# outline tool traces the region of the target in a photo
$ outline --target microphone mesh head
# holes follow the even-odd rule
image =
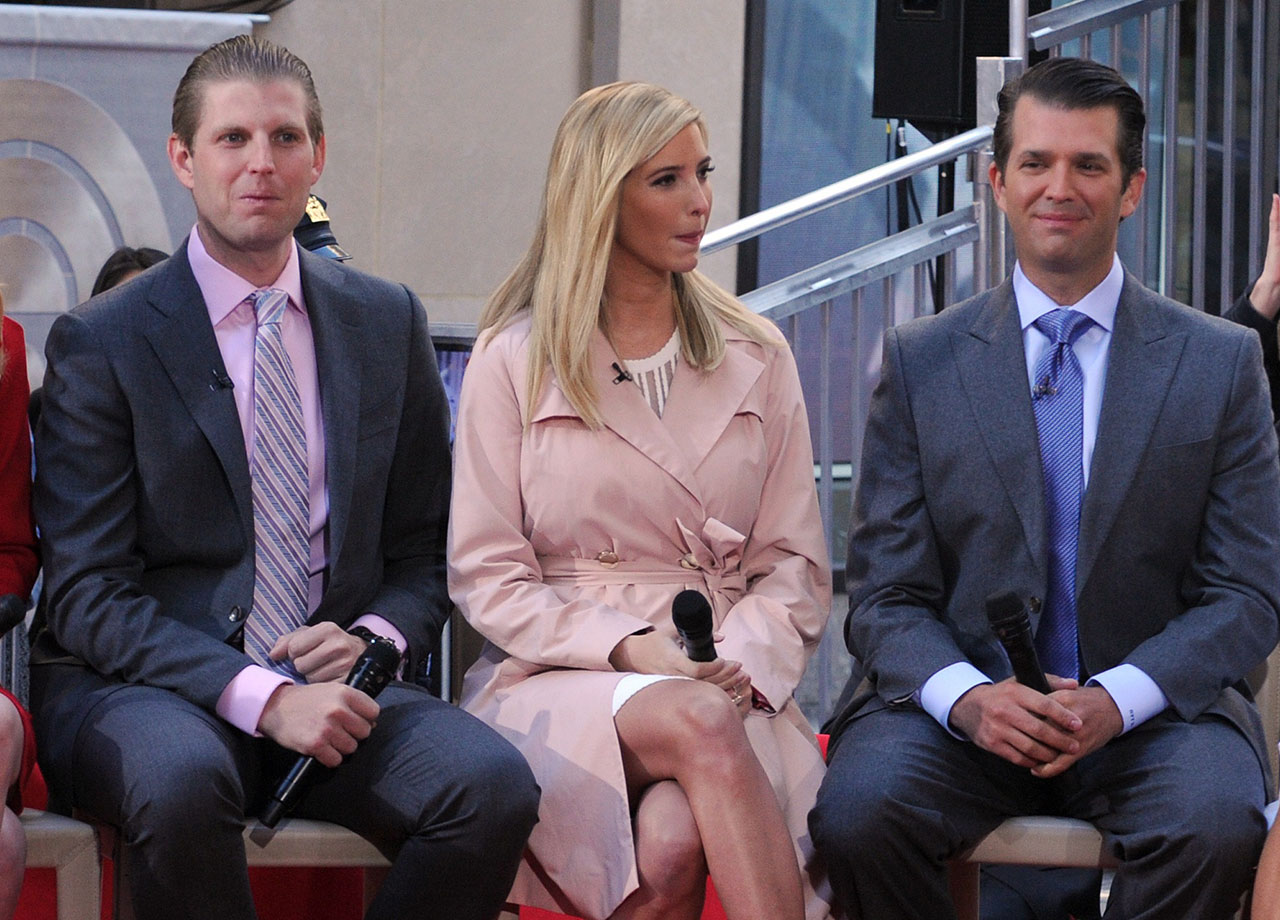
[[[1022,599],[1013,591],[990,595],[985,602],[986,614],[990,623],[994,626],[1009,624],[1026,616]]]
[[[712,626],[712,612],[708,601],[700,592],[693,590],[685,590],[677,594],[672,603],[672,618],[677,629],[689,634],[710,633]]]

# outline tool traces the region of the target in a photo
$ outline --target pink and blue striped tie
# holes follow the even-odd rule
[[[284,347],[281,324],[288,302],[287,292],[269,288],[251,295],[257,319],[254,370],[254,447],[251,470],[255,533],[255,579],[253,611],[245,626],[245,650],[256,663],[298,678],[290,662],[274,663],[266,655],[278,638],[306,623],[309,564],[309,488],[305,435],[300,397],[292,364]]]
[[[1049,555],[1047,596],[1035,636],[1036,649],[1047,672],[1074,679],[1079,675],[1078,637],[1075,586],[1079,522],[1084,485],[1083,450],[1083,372],[1073,349],[1074,342],[1094,323],[1086,314],[1061,308],[1042,315],[1034,324],[1051,342],[1036,365],[1033,402],[1044,475]]]

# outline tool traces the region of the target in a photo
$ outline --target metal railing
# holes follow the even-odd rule
[[[1262,188],[1274,188],[1277,171],[1276,92],[1261,62],[1276,59],[1277,25],[1264,0],[1226,0],[1217,47],[1209,21],[1211,0],[1080,0],[1028,18],[1025,1],[1012,0],[1010,58],[979,60],[978,128],[904,158],[877,167],[708,233],[702,251],[713,252],[967,155],[974,203],[742,295],[745,303],[779,323],[795,347],[823,369],[806,396],[814,418],[815,472],[820,504],[838,578],[843,574],[845,487],[857,479],[868,400],[878,378],[878,344],[886,327],[934,307],[923,286],[927,263],[940,256],[947,261],[942,305],[953,303],[958,267],[979,291],[1000,281],[1012,265],[1003,216],[994,206],[986,178],[995,92],[1007,77],[1019,72],[1029,51],[1102,59],[1125,74],[1147,101],[1148,121],[1144,149],[1149,176],[1143,209],[1122,227],[1120,249],[1125,265],[1149,286],[1199,308],[1220,312],[1258,271],[1265,232]],[[833,655],[845,655],[836,636],[827,636],[811,664],[817,674],[816,716],[831,711]],[[837,379],[833,372],[835,348],[853,353],[848,377]],[[849,420],[833,418],[834,393],[850,393]],[[834,319],[848,310],[851,339],[834,340]],[[1181,73],[1187,41],[1196,42],[1190,81]],[[1251,17],[1246,53],[1240,54],[1241,9]],[[1194,8],[1196,30],[1189,37],[1182,28],[1182,10]],[[1238,169],[1238,147],[1247,138],[1247,170]],[[799,319],[813,310],[817,315],[816,333]],[[1214,186],[1222,217],[1213,222]],[[1237,216],[1247,212],[1247,228],[1241,228]],[[1179,207],[1191,189],[1191,208]],[[1216,113],[1209,94],[1218,86]],[[1212,278],[1210,258],[1218,261],[1216,278]],[[1241,101],[1242,85],[1254,89]]]
[[[1267,0],[1077,0],[1027,19],[1028,46],[1036,51],[1098,58],[1125,72],[1147,101],[1148,122],[1145,151],[1149,176],[1144,210],[1122,236],[1121,252],[1129,268],[1160,292],[1205,311],[1222,312],[1259,271],[1265,243],[1265,216],[1269,207],[1265,191],[1275,188],[1278,166],[1276,80],[1263,66],[1280,51],[1280,17]]]
[[[814,418],[815,474],[821,509],[838,579],[842,578],[848,488],[857,478],[868,401],[879,375],[879,343],[887,327],[934,308],[932,293],[926,290],[929,263],[944,260],[943,306],[955,302],[957,277],[979,291],[999,282],[1012,265],[1003,216],[995,207],[986,178],[996,91],[1006,78],[1019,72],[1028,53],[1070,54],[1102,60],[1122,71],[1146,99],[1148,116],[1144,155],[1149,175],[1142,209],[1121,228],[1120,250],[1127,267],[1150,287],[1202,309],[1224,308],[1259,269],[1265,230],[1263,189],[1275,188],[1278,168],[1276,81],[1263,71],[1263,61],[1278,59],[1280,14],[1266,11],[1266,0],[1225,0],[1183,0],[1079,0],[1027,18],[1025,0],[1011,0],[1011,57],[979,60],[978,127],[921,151],[881,165],[737,221],[706,235],[703,254],[734,246],[847,201],[965,157],[973,203],[748,292],[741,298],[753,309],[779,323],[797,351],[806,353],[822,370],[806,395]],[[845,654],[837,631],[831,631],[814,657],[817,695],[811,716],[826,715],[833,701],[833,656]],[[475,328],[462,325],[432,331],[455,345],[464,345]],[[852,356],[845,377],[832,372],[839,349]],[[836,418],[836,394],[849,394],[849,418]],[[1239,42],[1243,9],[1249,18],[1247,44]],[[1189,72],[1182,74],[1188,42],[1195,42]],[[1223,13],[1210,23],[1210,6]]]

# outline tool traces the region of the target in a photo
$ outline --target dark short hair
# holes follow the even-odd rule
[[[175,91],[172,113],[172,131],[185,146],[190,148],[199,124],[205,85],[214,82],[245,80],[261,83],[276,80],[296,80],[303,89],[307,103],[306,126],[312,142],[317,142],[323,135],[322,111],[311,73],[306,63],[282,46],[251,35],[239,35],[218,43],[201,52],[190,64]]]
[[[1114,108],[1118,117],[1117,145],[1122,171],[1123,184],[1126,189],[1132,176],[1143,168],[1143,143],[1146,120],[1142,98],[1115,69],[1091,60],[1068,57],[1046,59],[1004,84],[998,95],[998,111],[993,140],[995,162],[1000,173],[1004,174],[1012,146],[1012,118],[1017,101],[1025,94],[1043,103],[1067,109]]]
[[[114,251],[103,264],[91,289],[91,297],[117,286],[125,275],[143,271],[168,258],[167,254],[159,250],[147,247],[134,248],[125,246]]]

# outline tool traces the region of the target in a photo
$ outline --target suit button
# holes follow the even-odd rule
[[[228,614],[229,621],[233,623],[240,623],[245,617],[245,611],[241,606],[235,605],[230,610]]]
[[[1042,602],[1040,598],[1032,596],[1028,600],[1028,605],[1031,612],[1035,614],[1039,614],[1042,606]]]

